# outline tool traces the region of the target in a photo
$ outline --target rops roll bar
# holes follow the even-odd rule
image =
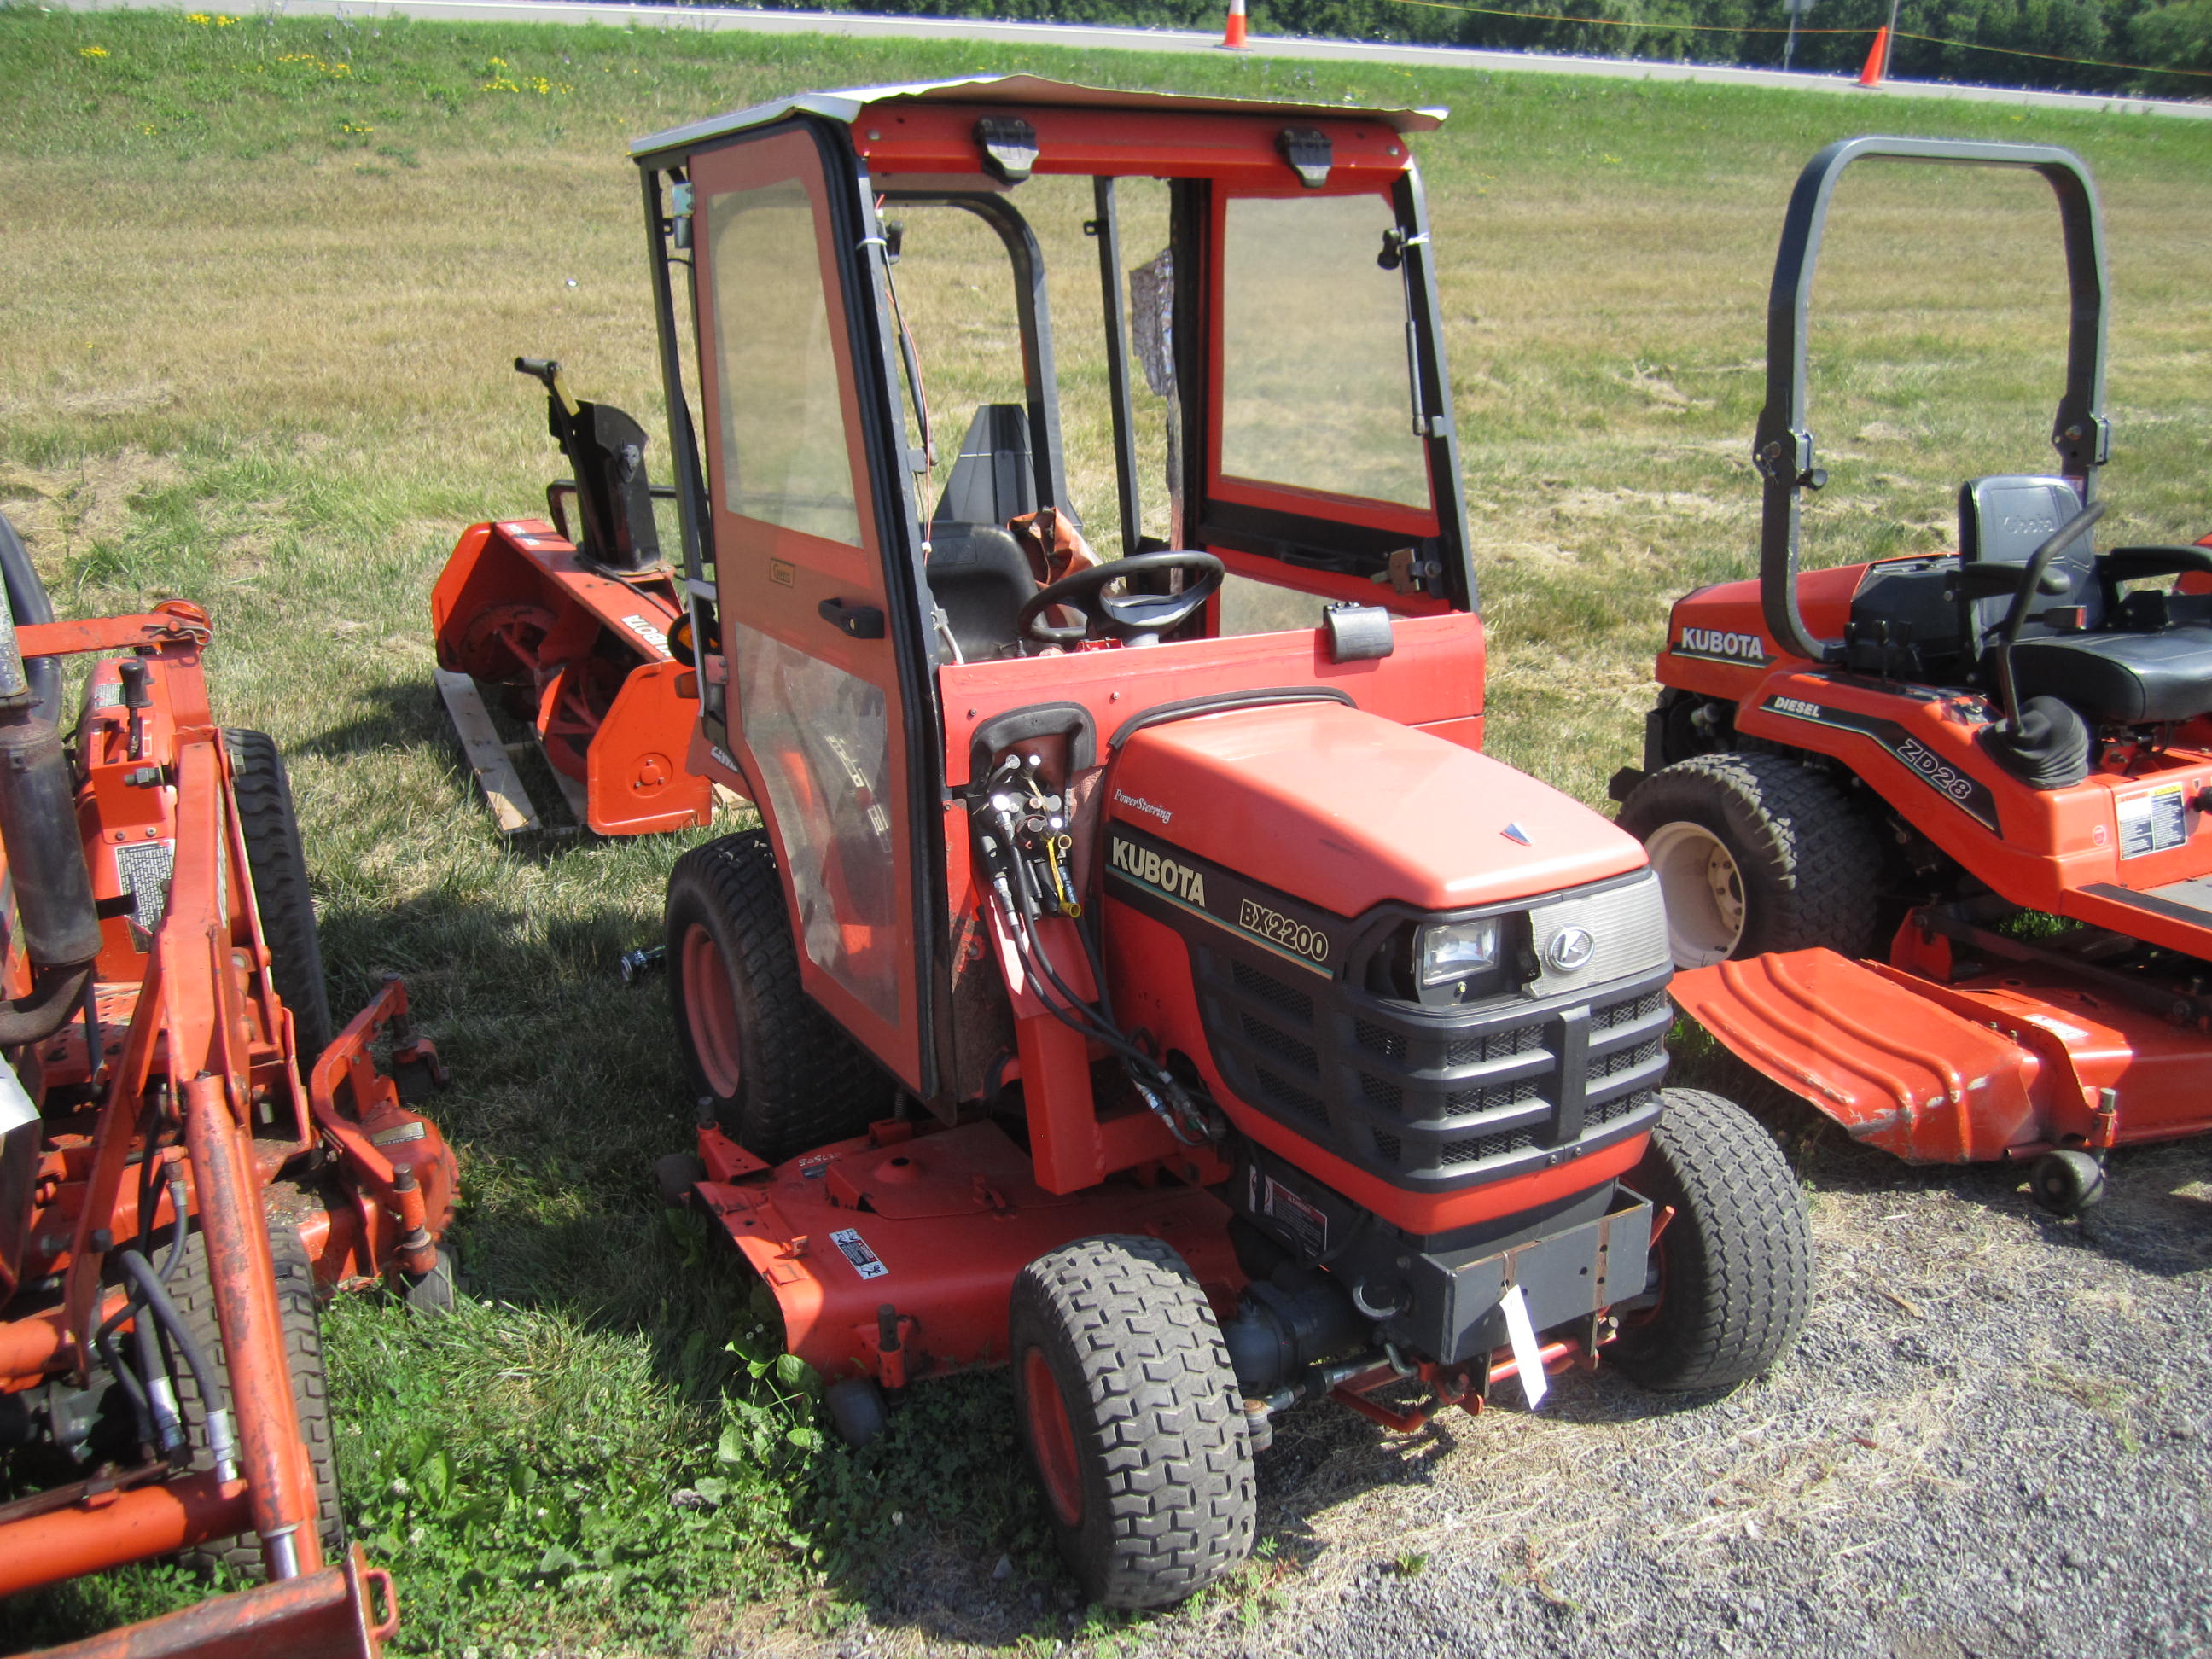
[[[2067,264],[2070,313],[2065,383],[2052,429],[2063,473],[2088,501],[2095,469],[2108,459],[2109,429],[2102,411],[2107,283],[2097,197],[2087,164],[2069,150],[2051,146],[1865,136],[1834,143],[1816,154],[1802,172],[1788,208],[1771,288],[1768,310],[1766,400],[1754,434],[1753,463],[1763,479],[1760,578],[1763,616],[1766,629],[1785,653],[1816,662],[1839,660],[1843,642],[1816,640],[1807,629],[1797,603],[1801,490],[1821,488],[1827,475],[1814,464],[1814,438],[1806,421],[1807,319],[1813,275],[1831,195],[1845,167],[1863,158],[2023,168],[2040,173],[2051,185],[2059,206]]]

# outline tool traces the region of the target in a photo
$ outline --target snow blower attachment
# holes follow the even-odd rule
[[[1765,501],[1759,580],[1708,586],[1676,602],[1656,672],[1663,689],[1647,724],[1645,769],[1615,778],[1622,823],[1644,839],[1667,892],[1677,1000],[1724,1045],[1860,1139],[1915,1162],[2021,1161],[2038,1200],[2063,1213],[2096,1200],[2112,1146],[2212,1131],[2212,545],[2094,548],[2094,487],[2110,447],[2103,398],[2107,286],[2096,198],[2086,166],[2069,151],[2039,146],[1863,137],[1828,146],[1806,167],[1789,209],[1770,297],[1766,404],[1753,444]],[[2052,430],[2057,473],[1977,477],[1960,489],[1958,552],[1799,572],[1800,495],[1825,485],[1806,416],[1807,303],[1827,202],[1842,171],[1861,158],[2033,170],[2053,186],[2071,289],[2065,381]],[[2179,576],[2172,589],[2123,586]]]
[[[0,612],[0,854],[13,906],[0,920],[5,950],[0,1076],[0,1444],[13,1497],[0,1504],[0,1598],[134,1561],[177,1555],[266,1577],[266,1583],[58,1650],[71,1655],[374,1655],[397,1618],[388,1579],[343,1540],[316,1313],[318,1287],[392,1280],[418,1306],[450,1297],[450,1269],[436,1242],[452,1207],[454,1163],[434,1125],[405,1108],[371,1049],[391,1027],[390,1063],[404,1083],[441,1079],[434,1049],[407,1034],[405,991],[395,978],[334,1042],[285,770],[268,738],[214,726],[201,661],[211,629],[196,607],[170,600],[147,615],[55,623],[13,533],[0,524],[11,612],[40,618],[19,628]],[[62,659],[93,655],[77,728],[65,744],[55,723]]]
[[[665,952],[681,1053],[708,1127],[659,1170],[661,1190],[710,1214],[777,1298],[789,1346],[823,1375],[839,1427],[863,1439],[906,1386],[963,1367],[1006,1363],[1051,1524],[1086,1595],[1117,1607],[1176,1601],[1240,1562],[1254,1537],[1254,1460],[1279,1412],[1325,1397],[1399,1430],[1606,1360],[1659,1389],[1717,1388],[1758,1372],[1792,1341],[1808,1296],[1807,1218],[1786,1163],[1756,1123],[1717,1097],[1663,1088],[1669,966],[1658,885],[1636,842],[1581,805],[1481,754],[1483,647],[1424,197],[1405,143],[1437,114],[1115,93],[1021,77],[798,97],[640,142],[644,196],[699,680],[694,765],[757,805],[762,827],[687,851],[670,878]],[[1091,269],[1105,362],[1059,374],[1044,272],[1059,248],[1062,300]],[[1131,330],[1123,227],[1170,245],[1141,265],[1151,319]],[[972,345],[1009,294],[1020,348],[991,380]],[[1118,557],[1093,564],[1075,494],[1118,518]],[[931,503],[933,420],[969,436]],[[1176,457],[1149,522],[1139,457]]]
[[[514,365],[546,389],[550,433],[568,458],[574,477],[548,485],[548,518],[476,524],[464,532],[432,594],[438,684],[471,768],[505,833],[539,830],[543,824],[512,757],[534,742],[578,824],[604,835],[647,834],[710,822],[712,786],[685,761],[697,696],[692,653],[679,626],[684,606],[662,556],[652,502],[674,492],[648,483],[644,430],[620,409],[571,399],[562,385],[558,362],[518,356]],[[510,712],[530,723],[532,737],[512,744],[502,739],[478,684],[493,685]],[[572,528],[564,502],[575,505],[578,523]]]

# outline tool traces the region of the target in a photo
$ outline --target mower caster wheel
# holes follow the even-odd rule
[[[441,1243],[436,1246],[436,1265],[428,1272],[419,1276],[402,1274],[402,1299],[410,1310],[428,1316],[442,1316],[453,1312],[457,1301],[458,1262],[452,1249]]]
[[[1210,1305],[1186,1263],[1157,1237],[1111,1236],[1079,1240],[1030,1263],[1014,1281],[1009,1340],[1018,1424],[1046,1496],[1047,1516],[1062,1553],[1089,1600],[1114,1608],[1155,1607],[1182,1601],[1243,1563],[1253,1546],[1256,1482],[1239,1388]]]
[[[875,1380],[866,1377],[851,1377],[830,1386],[824,1393],[823,1402],[836,1433],[847,1444],[858,1449],[880,1437],[888,1426],[888,1406],[884,1392]]]
[[[2078,1150],[2059,1150],[2043,1154],[2030,1169],[2030,1191],[2039,1205],[2056,1215],[2072,1216],[2101,1202],[2106,1195],[2106,1170],[2093,1155]]]
[[[694,1154],[673,1153],[657,1159],[653,1166],[655,1188],[663,1203],[672,1208],[688,1208],[690,1205],[696,1183],[707,1178],[705,1164]]]

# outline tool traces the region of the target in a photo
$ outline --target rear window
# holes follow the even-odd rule
[[[1385,198],[1363,195],[1231,199],[1225,207],[1221,473],[1228,477],[1425,507],[1431,499],[1423,444],[1413,429],[1407,310],[1401,274],[1377,263],[1395,214]]]

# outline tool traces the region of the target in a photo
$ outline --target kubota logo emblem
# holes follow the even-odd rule
[[[1549,965],[1562,974],[1573,973],[1588,965],[1595,956],[1595,941],[1589,931],[1578,926],[1568,926],[1559,930],[1546,945],[1545,957]]]
[[[1206,903],[1204,876],[1201,871],[1141,848],[1116,836],[1109,843],[1109,857],[1114,866],[1138,881],[1202,908]]]
[[[1684,628],[1675,648],[1678,653],[1762,664],[1767,659],[1764,640],[1759,635],[1698,628]]]

